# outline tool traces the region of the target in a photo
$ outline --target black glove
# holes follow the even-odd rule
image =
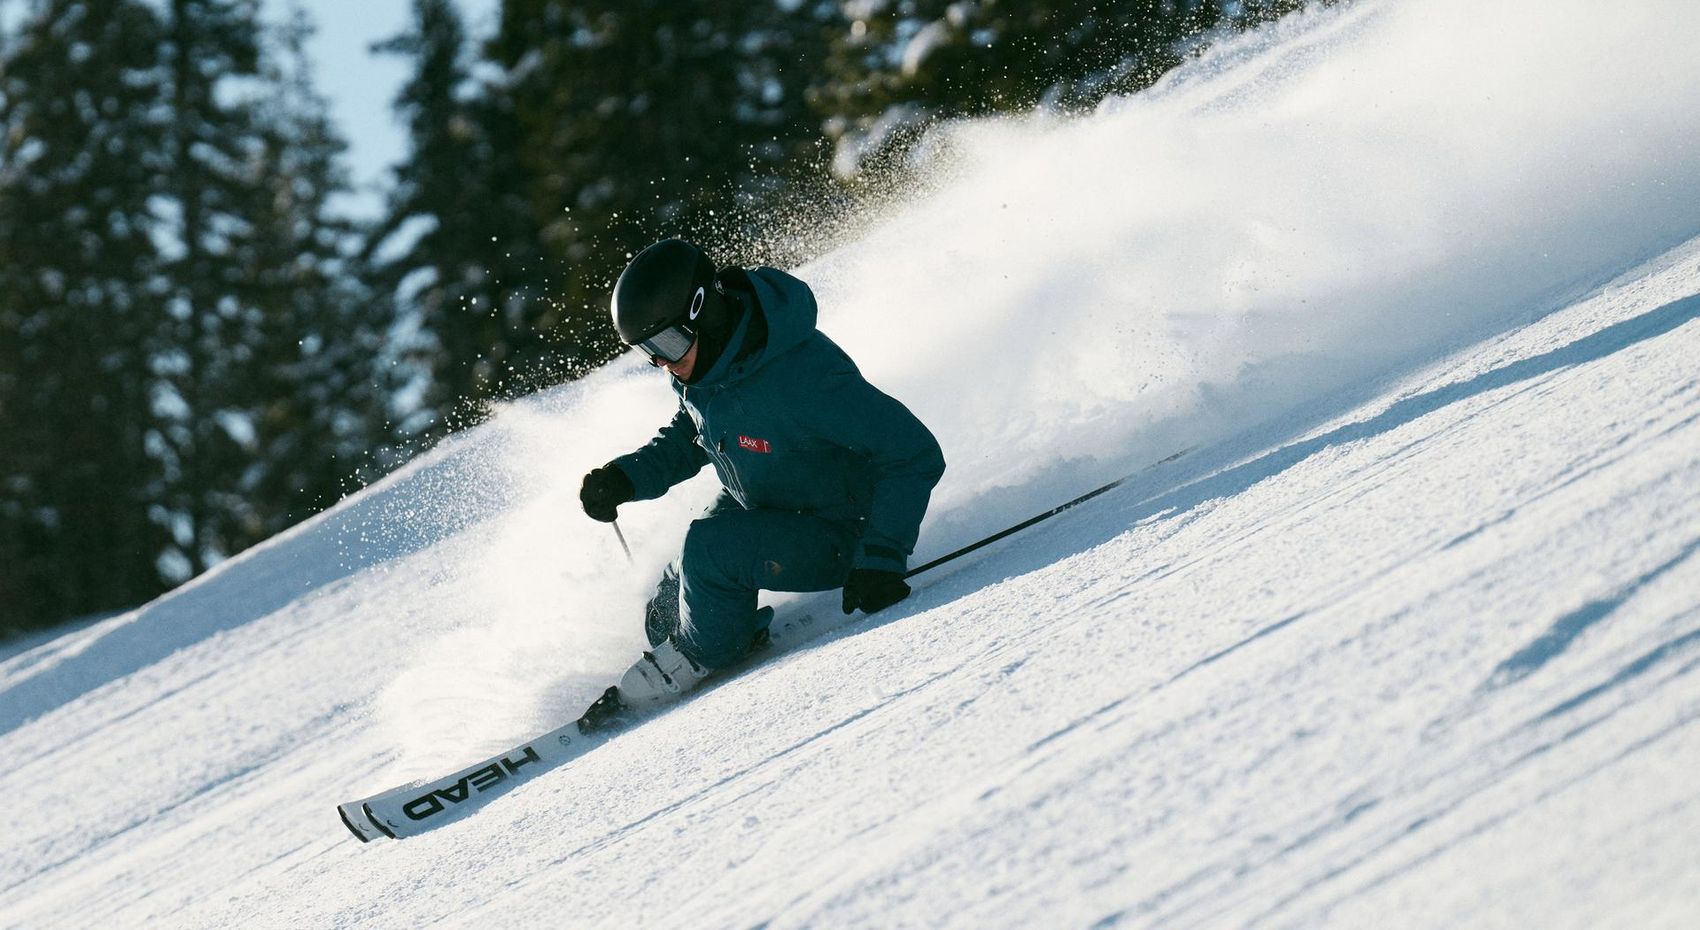
[[[634,486],[625,473],[614,465],[607,465],[593,470],[586,475],[581,486],[580,499],[585,513],[593,519],[602,522],[612,522],[617,518],[617,506],[632,500],[635,494]]]
[[[872,613],[890,606],[906,598],[911,592],[910,586],[905,582],[902,574],[897,572],[871,569],[853,569],[843,588],[843,612],[848,615],[858,608],[867,613]]]

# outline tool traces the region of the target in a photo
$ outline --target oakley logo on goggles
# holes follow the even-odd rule
[[[696,339],[694,327],[681,323],[666,328],[648,338],[635,343],[633,347],[652,358],[659,358],[669,362],[679,362],[687,353]]]

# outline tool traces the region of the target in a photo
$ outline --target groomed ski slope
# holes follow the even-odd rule
[[[823,327],[938,431],[952,465],[923,532],[922,559],[1179,450],[1194,450],[1104,497],[931,577],[910,601],[778,656],[447,827],[407,841],[358,845],[336,819],[334,804],[503,749],[575,714],[633,657],[645,588],[713,487],[706,478],[623,516],[639,565],[574,507],[581,472],[638,443],[669,413],[665,384],[629,361],[511,406],[375,487],[158,601],[0,661],[0,927],[568,926],[1693,927],[1700,919],[1700,244],[1700,66],[1688,48],[1700,11],[1676,2],[1601,13],[1583,2],[1407,0],[1302,17],[1220,48],[1151,91],[1082,119],[963,125],[940,135],[930,184],[801,274],[822,293]],[[831,597],[779,601],[780,609],[828,615]]]

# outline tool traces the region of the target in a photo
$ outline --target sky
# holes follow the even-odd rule
[[[1669,238],[1700,236],[1700,4],[1602,6],[1591,0],[1392,0],[1346,5],[1215,48],[1158,88],[1075,120],[1004,120],[953,127],[946,171],[799,274],[819,293],[822,325],[871,378],[936,430],[949,462],[917,554],[937,555],[1093,487],[1090,469],[1120,456],[1117,478],[1182,448],[1190,453],[918,584],[913,598],[874,618],[843,619],[833,592],[779,604],[779,626],[817,630],[807,647],[769,651],[753,668],[431,834],[365,847],[344,832],[332,805],[505,752],[579,712],[640,650],[648,587],[719,487],[712,473],[620,513],[632,565],[609,530],[578,513],[577,476],[645,440],[678,409],[667,382],[629,353],[586,378],[518,399],[337,506],[150,604],[0,664],[0,793],[8,802],[0,860],[0,927],[490,926],[1132,926],[1695,928],[1700,886],[1700,661],[1700,461],[1700,239],[1665,254]],[[1579,276],[1606,286],[1565,308]]]
[[[349,210],[366,216],[375,213],[381,203],[377,191],[387,169],[405,155],[405,132],[390,111],[390,104],[407,74],[407,63],[393,56],[370,54],[369,45],[400,33],[409,24],[411,0],[268,0],[271,16],[284,16],[291,5],[299,4],[312,18],[318,29],[308,49],[317,70],[319,88],[332,102],[334,118],[349,144],[348,165],[361,194],[349,201]],[[500,0],[459,0],[471,35],[486,36],[495,30]]]

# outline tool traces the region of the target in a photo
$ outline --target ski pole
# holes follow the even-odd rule
[[[954,560],[1077,506],[1121,486],[1139,475],[1180,458],[1197,447],[1189,447],[1172,454],[1139,470],[1079,496],[1065,503],[917,567],[907,571],[903,577],[907,579]]]
[[[635,559],[616,521],[611,521],[612,527],[621,546],[628,558],[629,562],[635,565]]]

